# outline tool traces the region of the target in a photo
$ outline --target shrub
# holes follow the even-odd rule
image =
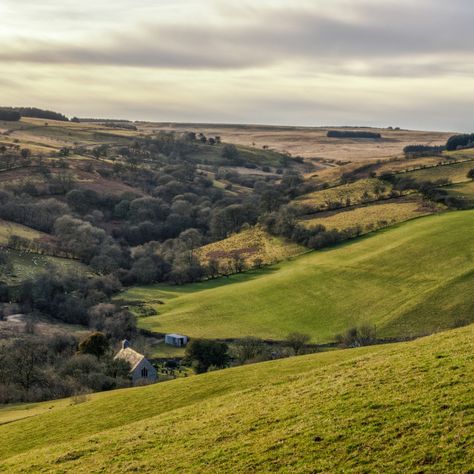
[[[311,337],[307,334],[297,332],[293,332],[288,335],[286,339],[286,344],[293,349],[295,355],[300,354],[306,344],[308,344],[311,339]]]

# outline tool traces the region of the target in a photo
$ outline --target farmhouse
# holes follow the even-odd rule
[[[122,349],[116,354],[115,359],[121,359],[127,361],[130,365],[131,369],[130,372],[130,376],[133,384],[144,382],[152,383],[157,381],[157,373],[155,369],[145,356],[132,349],[128,340],[122,340]]]
[[[188,340],[187,336],[182,335],[178,334],[166,334],[165,337],[165,343],[169,345],[172,345],[178,347],[183,347],[187,345]]]

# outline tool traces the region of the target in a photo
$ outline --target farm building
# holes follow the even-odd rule
[[[165,337],[165,343],[169,345],[172,345],[178,347],[183,347],[187,345],[188,340],[187,336],[176,334],[166,334]]]
[[[157,373],[155,369],[145,356],[132,349],[128,340],[123,340],[121,350],[115,355],[115,359],[121,359],[127,361],[130,365],[130,375],[132,382],[134,385],[140,382],[148,382],[152,383],[157,381]]]

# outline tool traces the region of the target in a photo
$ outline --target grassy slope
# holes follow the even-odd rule
[[[246,366],[148,387],[98,394],[80,405],[68,406],[62,401],[49,403],[51,408],[45,413],[42,405],[30,407],[31,417],[0,425],[0,471],[11,472],[286,472],[469,472],[474,454],[472,389],[474,327],[470,326],[408,343],[326,353]]]
[[[48,235],[44,233],[23,225],[8,221],[0,219],[0,244],[8,244],[9,238],[13,235],[24,238],[30,240],[39,239]]]
[[[392,189],[391,185],[375,178],[368,179],[361,179],[352,183],[345,184],[307,194],[297,198],[294,202],[298,204],[302,204],[320,209],[326,209],[329,202],[342,202],[344,205],[349,198],[350,204],[354,205],[363,202],[364,198],[373,200],[388,196]],[[378,194],[375,190],[379,190]]]
[[[474,206],[474,181],[473,180],[466,182],[441,188],[449,193],[449,194],[461,199],[468,203],[469,206]]]
[[[220,241],[203,246],[196,252],[201,261],[205,263],[212,258],[222,262],[228,261],[232,256],[232,252],[238,253],[248,264],[253,264],[256,258],[260,258],[264,264],[271,264],[307,252],[307,248],[284,239],[272,236],[258,226],[255,226],[240,232]]]
[[[418,181],[435,181],[439,179],[447,178],[453,183],[459,183],[468,181],[467,174],[474,166],[474,160],[447,165],[407,172],[405,176],[412,178]]]
[[[87,266],[76,260],[56,257],[6,249],[5,252],[10,258],[13,265],[13,273],[11,274],[1,276],[5,282],[9,284],[18,284],[40,272],[48,269],[52,265],[68,270],[87,273],[89,271]]]
[[[441,328],[450,327],[455,319],[473,317],[473,289],[474,245],[474,211],[462,211],[420,218],[329,250],[311,253],[273,267],[228,278],[181,287],[172,287],[163,285],[134,288],[123,294],[124,298],[147,301],[159,314],[139,320],[142,327],[160,332],[177,331],[196,337],[226,338],[250,335],[279,339],[296,330],[311,334],[314,341],[321,342],[332,340],[335,334],[357,324],[372,323],[377,325],[379,336],[394,336],[423,334]],[[460,278],[467,278],[467,291],[463,293],[452,291],[452,302],[436,312],[436,318],[417,318],[418,314],[429,309],[429,299],[434,298],[439,290],[445,291]],[[461,314],[451,308],[465,308],[466,312]],[[158,299],[166,304],[156,304]]]
[[[342,230],[357,226],[359,225],[364,233],[376,229],[402,222],[425,215],[429,215],[447,208],[440,205],[427,205],[420,196],[412,195],[412,196],[383,201],[348,209],[344,209],[327,213],[320,213],[309,219],[302,220],[301,223],[305,226],[310,228],[319,224],[324,226],[328,229],[337,229]]]

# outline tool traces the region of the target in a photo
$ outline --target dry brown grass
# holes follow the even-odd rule
[[[198,250],[197,254],[202,263],[207,263],[210,259],[217,260],[221,265],[225,265],[232,259],[233,255],[238,254],[245,262],[249,266],[253,266],[259,261],[263,264],[271,264],[304,253],[308,249],[299,245],[285,240],[281,238],[272,236],[266,232],[261,227],[257,226],[242,231],[223,240],[206,245]]]
[[[360,162],[379,159],[385,160],[402,154],[403,148],[409,144],[443,145],[452,133],[378,129],[363,129],[367,131],[376,131],[382,134],[383,140],[338,139],[325,137],[330,128],[251,126],[226,126],[214,124],[184,124],[150,123],[139,125],[142,131],[160,130],[193,131],[200,132],[210,136],[220,135],[223,141],[246,146],[254,146],[260,149],[265,145],[280,152],[287,152],[294,156],[300,156],[313,160],[319,158],[324,160]]]

